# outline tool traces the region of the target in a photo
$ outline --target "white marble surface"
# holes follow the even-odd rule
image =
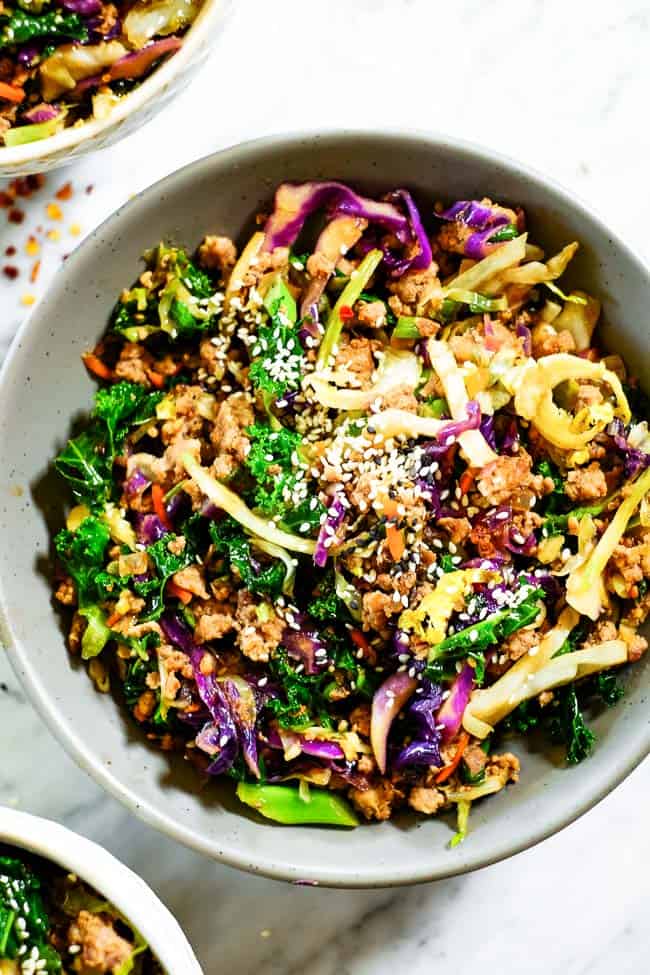
[[[646,2],[591,0],[456,0],[445,5],[434,0],[247,0],[241,0],[236,16],[200,78],[165,115],[120,145],[48,178],[47,186],[27,204],[24,224],[10,225],[0,210],[0,267],[6,246],[15,245],[22,254],[29,232],[58,226],[62,240],[43,243],[41,275],[33,285],[25,275],[34,258],[19,257],[23,273],[12,283],[0,274],[0,356],[26,310],[19,302],[27,292],[39,297],[64,254],[79,240],[68,231],[77,222],[85,233],[130,195],[180,165],[220,147],[261,134],[307,126],[403,125],[435,129],[491,145],[556,177],[601,210],[609,222],[649,257],[650,198],[647,193],[650,12]],[[647,906],[650,888],[647,818],[650,768],[647,762],[597,808],[556,837],[510,861],[463,878],[411,890],[366,892],[337,892],[290,887],[240,874],[203,860],[136,822],[74,766],[26,703],[5,659],[0,658],[0,799],[60,820],[106,845],[140,872],[178,915],[210,975],[235,970],[242,975],[384,975],[398,968],[419,975],[443,966],[457,975],[486,971],[514,975],[604,975],[614,969],[620,975],[648,970]],[[69,179],[75,188],[61,221],[51,221],[44,210],[54,191]]]

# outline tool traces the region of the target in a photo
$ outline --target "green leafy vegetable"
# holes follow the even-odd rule
[[[55,460],[55,467],[60,475],[67,481],[75,497],[92,508],[102,507],[112,496],[115,489],[112,477],[112,468],[115,457],[122,448],[130,429],[154,417],[156,406],[165,394],[158,391],[150,392],[138,384],[124,381],[98,390],[95,396],[95,405],[87,429],[69,442]]]
[[[134,584],[134,591],[141,596],[150,598],[150,604],[143,619],[148,621],[158,619],[164,610],[164,590],[167,583],[172,576],[194,562],[195,554],[193,548],[188,543],[186,538],[184,548],[178,553],[171,551],[169,546],[179,539],[175,534],[168,533],[147,548],[147,553],[155,569],[156,579]]]
[[[291,495],[296,486],[298,453],[300,442],[299,435],[284,428],[273,430],[269,425],[255,424],[247,430],[251,445],[245,463],[256,482],[254,498],[255,504],[265,515],[278,514],[291,504]]]
[[[21,44],[43,37],[60,38],[83,41],[88,40],[88,29],[81,17],[77,14],[58,10],[37,14],[32,14],[22,10],[16,10],[9,16],[0,16],[0,48]]]
[[[600,696],[606,705],[610,707],[615,705],[624,696],[625,692],[623,687],[618,682],[615,674],[611,672],[603,672],[595,675],[595,685],[593,689],[594,694]]]
[[[17,857],[0,854],[0,959],[18,959],[23,944],[29,953],[36,952],[36,957],[45,962],[38,968],[47,975],[55,975],[63,970],[60,956],[47,942],[51,926],[42,893],[42,882],[30,866]]]
[[[547,537],[559,534],[564,534],[568,529],[569,518],[574,518],[579,521],[586,516],[594,516],[600,514],[607,506],[612,498],[608,497],[591,505],[580,506],[564,514],[551,514],[546,516],[542,530],[542,536]]]
[[[502,227],[489,237],[489,243],[500,243],[512,240],[519,236],[519,230],[515,225],[511,224]]]
[[[324,622],[335,621],[341,618],[346,612],[345,607],[336,592],[336,583],[334,571],[330,570],[318,584],[314,598],[308,603],[307,610],[310,616],[319,621]]]
[[[281,398],[288,391],[297,389],[300,383],[303,364],[303,354],[296,326],[297,312],[295,301],[282,279],[278,277],[266,296],[264,303],[271,320],[258,328],[257,341],[251,351],[252,362],[249,373],[249,378],[255,387],[275,399]]]
[[[149,392],[144,386],[131,382],[123,381],[107,387],[99,389],[96,394],[93,417],[103,421],[106,431],[108,443],[108,457],[113,458],[122,445],[131,427],[153,419],[156,414],[156,407],[165,394],[161,391]]]
[[[111,474],[111,466],[106,456],[104,440],[95,424],[75,438],[70,440],[55,460],[54,465],[57,471],[67,482],[75,498],[93,508],[101,506],[110,498],[113,488]]]
[[[269,664],[273,682],[279,685],[281,690],[280,695],[267,701],[266,708],[277,720],[281,726],[296,729],[313,724],[313,716],[318,709],[319,685],[322,679],[320,675],[309,676],[301,672],[299,673],[291,666],[286,651],[281,648],[272,655]]]
[[[228,517],[218,522],[210,522],[209,531],[216,552],[224,557],[229,567],[235,569],[246,587],[250,592],[258,594],[268,594],[276,596],[281,593],[286,571],[284,564],[277,559],[256,573],[253,567],[251,556],[251,541],[234,519]]]
[[[105,523],[93,516],[89,516],[81,524],[75,533],[64,529],[57,534],[54,541],[56,551],[67,572],[74,580],[79,603],[82,607],[95,603],[99,595],[97,585],[98,578],[101,572],[102,598],[103,596],[104,577],[103,569],[106,551],[110,538],[109,531]]]
[[[539,601],[544,597],[544,591],[523,582],[518,592],[520,597],[516,603],[503,610],[493,614],[447,637],[431,649],[431,660],[446,656],[455,658],[483,651],[492,645],[501,642],[513,633],[534,621],[539,614]]]
[[[585,723],[584,717],[578,702],[575,685],[568,685],[554,692],[558,703],[550,723],[550,731],[552,740],[565,744],[567,749],[566,756],[569,763],[576,764],[582,761],[591,753],[595,740],[595,736]]]

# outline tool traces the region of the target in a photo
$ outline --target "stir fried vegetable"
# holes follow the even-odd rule
[[[69,647],[89,662],[99,690],[122,685],[126,707],[151,741],[183,750],[207,777],[234,779],[241,802],[280,823],[355,826],[362,819],[387,819],[403,806],[428,816],[454,807],[459,821],[454,846],[471,834],[470,806],[519,779],[518,757],[497,750],[505,732],[543,732],[565,748],[567,763],[588,759],[596,741],[587,713],[593,702],[615,703],[622,691],[614,672],[642,655],[648,643],[638,631],[650,608],[650,441],[643,402],[621,363],[592,344],[599,311],[597,298],[564,289],[561,276],[578,247],[572,241],[550,258],[528,237],[523,211],[486,200],[464,200],[422,211],[404,188],[373,201],[336,182],[279,186],[267,220],[240,251],[228,237],[209,235],[194,254],[163,243],[145,255],[146,269],[134,286],[122,292],[103,341],[83,359],[101,385],[88,424],[69,441],[54,462],[77,502],[56,540],[59,600],[74,609]],[[138,24],[145,35],[157,17],[155,4]]]

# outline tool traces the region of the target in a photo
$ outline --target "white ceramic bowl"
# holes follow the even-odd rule
[[[468,841],[451,850],[449,823],[437,817],[421,823],[410,817],[340,832],[321,827],[286,827],[262,820],[234,799],[231,782],[204,788],[194,769],[180,758],[150,748],[110,695],[97,694],[83,667],[68,656],[51,592],[51,538],[62,523],[65,491],[50,464],[69,433],[71,420],[89,407],[95,387],[78,359],[103,334],[117,293],[134,278],[143,251],[163,238],[193,248],[206,233],[226,233],[244,241],[254,214],[267,205],[278,182],[337,177],[371,194],[406,185],[422,201],[487,196],[526,208],[533,239],[551,253],[575,238],[582,246],[567,275],[567,287],[582,287],[602,298],[604,318],[599,340],[630,362],[646,390],[650,389],[650,355],[646,325],[650,277],[647,268],[607,226],[571,195],[540,175],[493,152],[450,139],[417,133],[351,131],[274,137],[238,146],[194,163],[139,194],[90,235],[58,272],[54,285],[18,335],[0,377],[0,631],[21,683],[50,727],[82,767],[140,817],[177,840],[226,863],[279,878],[340,886],[387,886],[441,878],[486,865],[524,849],[568,824],[606,795],[649,753],[650,739],[647,698],[650,655],[626,674],[627,694],[620,704],[600,715],[594,725],[599,741],[592,758],[573,768],[525,740],[513,739],[512,748],[522,759],[521,783],[475,806]]]
[[[182,47],[171,57],[166,60],[129,94],[122,98],[105,120],[90,120],[79,126],[67,128],[49,138],[14,147],[0,147],[0,177],[14,177],[58,168],[86,154],[108,146],[150,121],[166,104],[184,89],[218,39],[233,0],[204,0],[204,4],[196,20],[187,32]]]
[[[132,871],[100,846],[60,825],[49,820],[0,806],[0,841],[45,858],[65,870],[75,874],[92,886],[117,908],[141,933],[168,975],[202,975],[202,970],[179,924],[151,889]]]

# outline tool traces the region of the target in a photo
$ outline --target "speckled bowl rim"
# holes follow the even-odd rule
[[[56,822],[21,811],[0,806],[0,842],[43,857],[87,882],[109,901],[137,928],[169,975],[202,975],[202,970],[186,937],[176,919],[149,886],[138,875],[98,844]]]
[[[116,238],[121,219],[150,195],[164,198],[166,192],[190,183],[218,160],[236,174],[238,164],[268,149],[290,153],[296,145],[310,139],[334,140],[353,153],[357,138],[408,144],[415,138],[431,151],[444,150],[475,158],[484,163],[495,164],[547,189],[565,204],[568,211],[586,216],[619,248],[647,282],[650,295],[650,266],[589,206],[559,184],[530,167],[490,148],[422,129],[331,129],[321,130],[310,129],[251,140],[211,154],[185,166],[157,182],[118,209],[86,237],[58,274],[58,288],[64,278],[73,278],[85,248],[99,237]],[[58,707],[40,683],[28,655],[23,652],[19,641],[14,639],[0,577],[0,640],[4,643],[17,676],[49,728],[75,760],[99,784],[147,824],[200,853],[238,869],[276,879],[300,882],[288,857],[253,854],[237,843],[216,843],[195,834],[139,796],[136,791],[116,778],[107,767],[98,762],[79,734],[62,722]],[[464,845],[462,855],[453,866],[423,864],[419,871],[405,870],[396,864],[363,877],[344,867],[323,867],[306,883],[343,888],[376,888],[406,886],[464,874],[500,861],[532,847],[566,827],[601,801],[640,764],[650,752],[650,723],[646,724],[645,734],[635,751],[626,753],[602,775],[586,798],[577,801],[567,789],[565,803],[550,810],[544,828],[532,828],[524,822],[516,835],[506,835],[488,851],[479,852],[470,844]],[[0,385],[7,380],[20,341],[30,333],[34,319],[31,315],[22,325],[0,372]]]
[[[71,126],[54,135],[44,139],[14,147],[0,147],[0,167],[21,167],[32,164],[38,172],[39,159],[45,161],[50,157],[73,149],[85,142],[92,143],[97,137],[121,124],[126,118],[142,109],[181,74],[194,57],[195,51],[201,45],[230,5],[231,0],[205,0],[195,21],[188,30],[181,48],[172,56],[168,58],[131,92],[124,96],[104,120],[91,119],[78,126]],[[216,37],[205,42],[210,46],[216,41]]]

